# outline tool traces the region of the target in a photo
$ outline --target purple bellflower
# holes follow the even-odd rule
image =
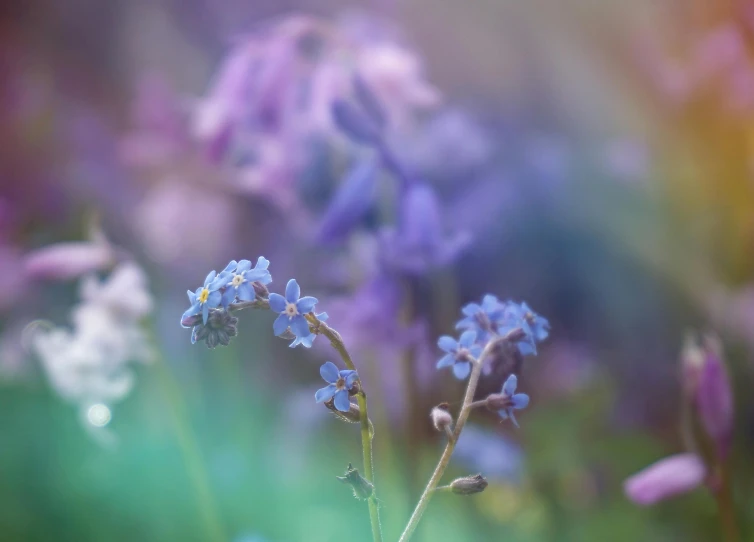
[[[683,453],[670,456],[662,459],[630,477],[624,483],[624,491],[630,500],[641,505],[652,505],[658,502],[692,490],[701,485],[706,478],[707,470],[703,460],[695,453]]]
[[[349,233],[372,207],[376,193],[377,163],[373,160],[365,160],[356,164],[348,174],[339,187],[328,207],[321,222],[319,237],[325,241],[339,241]]]
[[[473,359],[477,359],[481,352],[482,347],[475,343],[477,336],[476,331],[470,330],[462,333],[458,341],[449,336],[441,336],[438,340],[438,346],[447,353],[438,361],[437,366],[438,369],[452,366],[455,377],[462,380],[469,376],[471,369],[471,363]]]
[[[296,337],[304,339],[310,335],[309,325],[304,315],[308,313],[312,312],[318,300],[310,296],[300,297],[300,287],[295,279],[291,279],[287,284],[285,293],[285,297],[275,293],[269,294],[269,302],[271,310],[280,314],[273,324],[274,335],[280,336],[285,332],[289,327]]]
[[[353,370],[343,370],[339,371],[336,365],[329,361],[321,366],[320,371],[321,376],[329,385],[318,390],[315,395],[315,399],[317,403],[333,399],[335,408],[342,412],[348,412],[350,408],[349,393],[353,388],[354,384],[359,378],[357,372]]]

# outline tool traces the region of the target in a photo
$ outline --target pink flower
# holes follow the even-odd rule
[[[112,247],[103,240],[96,240],[88,242],[64,242],[51,245],[28,253],[25,258],[24,265],[26,271],[32,278],[55,280],[68,280],[111,267],[115,261],[115,255]]]
[[[624,490],[628,498],[639,505],[651,505],[674,496],[691,491],[703,483],[707,472],[706,466],[698,455],[690,453],[683,453],[666,457],[628,478],[624,483]]]

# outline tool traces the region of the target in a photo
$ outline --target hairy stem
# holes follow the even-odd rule
[[[420,499],[398,542],[408,542],[416,528],[449,463],[459,437],[474,405],[474,397],[485,359],[490,355],[494,348],[504,341],[518,338],[522,332],[520,329],[515,329],[506,336],[494,338],[487,343],[478,360],[473,360],[473,366],[466,390],[462,406],[457,419],[454,430]]]
[[[361,414],[360,422],[364,470],[364,478],[374,486],[374,473],[372,443],[372,435],[370,431],[370,423],[368,415],[367,398],[362,388],[357,396],[357,400]],[[333,329],[310,313],[305,316],[310,324],[313,332],[327,337],[333,347],[338,352],[348,369],[356,370],[354,363],[339,334]],[[375,487],[368,501],[373,542],[382,542],[381,525]]]

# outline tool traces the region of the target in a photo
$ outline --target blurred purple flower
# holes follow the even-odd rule
[[[706,337],[704,347],[704,363],[702,367],[696,394],[696,401],[703,427],[716,445],[718,453],[721,459],[726,457],[730,448],[733,432],[734,418],[732,390],[724,362],[723,362],[720,342],[711,337]]]
[[[516,483],[520,481],[523,469],[524,455],[519,446],[507,438],[494,432],[471,424],[467,424],[460,436],[453,455],[453,460],[463,464],[466,468],[483,473],[490,480],[506,481]]]
[[[692,490],[699,486],[704,482],[707,472],[705,464],[698,455],[691,453],[683,453],[664,458],[627,479],[624,483],[624,490],[628,498],[637,504],[644,505],[651,505],[661,501]]]
[[[116,261],[114,249],[103,238],[86,242],[62,242],[32,251],[26,255],[24,265],[27,275],[33,278],[55,280],[68,280],[111,267]]]
[[[372,207],[376,193],[377,164],[374,160],[366,159],[356,164],[342,182],[325,212],[321,222],[319,236],[321,240],[335,242],[340,240],[349,233]]]
[[[400,217],[397,229],[387,229],[382,232],[381,241],[383,260],[389,267],[409,274],[418,275],[426,273],[433,268],[447,265],[453,261],[469,246],[471,239],[465,232],[446,235],[440,213],[440,205],[434,190],[426,184],[417,184],[409,187],[400,199]]]

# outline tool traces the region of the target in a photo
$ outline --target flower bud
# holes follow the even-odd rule
[[[707,470],[703,461],[698,455],[691,453],[684,453],[667,457],[649,466],[627,479],[624,483],[624,490],[628,498],[639,505],[651,505],[676,495],[690,491],[700,485],[705,479]]]
[[[265,285],[258,281],[252,282],[252,286],[255,292],[256,296],[263,299],[267,299],[269,296],[269,290]]]
[[[513,404],[512,398],[506,395],[502,394],[490,394],[485,400],[485,407],[491,411],[495,412],[509,408],[514,405]]]
[[[449,407],[448,403],[442,403],[432,408],[431,415],[432,422],[436,430],[441,431],[446,431],[446,429],[450,429],[453,422],[453,418],[449,412]]]
[[[350,423],[360,423],[361,419],[361,413],[358,404],[350,403],[349,411],[345,412],[341,411],[335,408],[333,398],[323,403],[337,417],[343,421]]]
[[[484,491],[488,484],[487,480],[480,474],[468,476],[454,480],[450,485],[451,491],[456,494],[463,495],[470,495]]]
[[[703,427],[716,446],[719,455],[722,459],[727,455],[732,438],[734,417],[732,392],[726,368],[722,356],[722,350],[718,340],[712,336],[706,336],[703,345],[705,356],[696,393],[696,403]]]
[[[201,322],[201,315],[198,315],[198,321],[194,326],[192,333],[192,344],[204,340],[208,348],[212,349],[219,345],[227,346],[232,336],[237,336],[237,328],[238,318],[232,316],[228,311],[221,309],[211,309],[206,325]],[[190,320],[190,317],[185,320]]]
[[[344,476],[336,478],[343,483],[352,486],[354,497],[360,500],[366,500],[372,495],[374,486],[372,484],[359,474],[358,470],[356,469],[349,463]]]

